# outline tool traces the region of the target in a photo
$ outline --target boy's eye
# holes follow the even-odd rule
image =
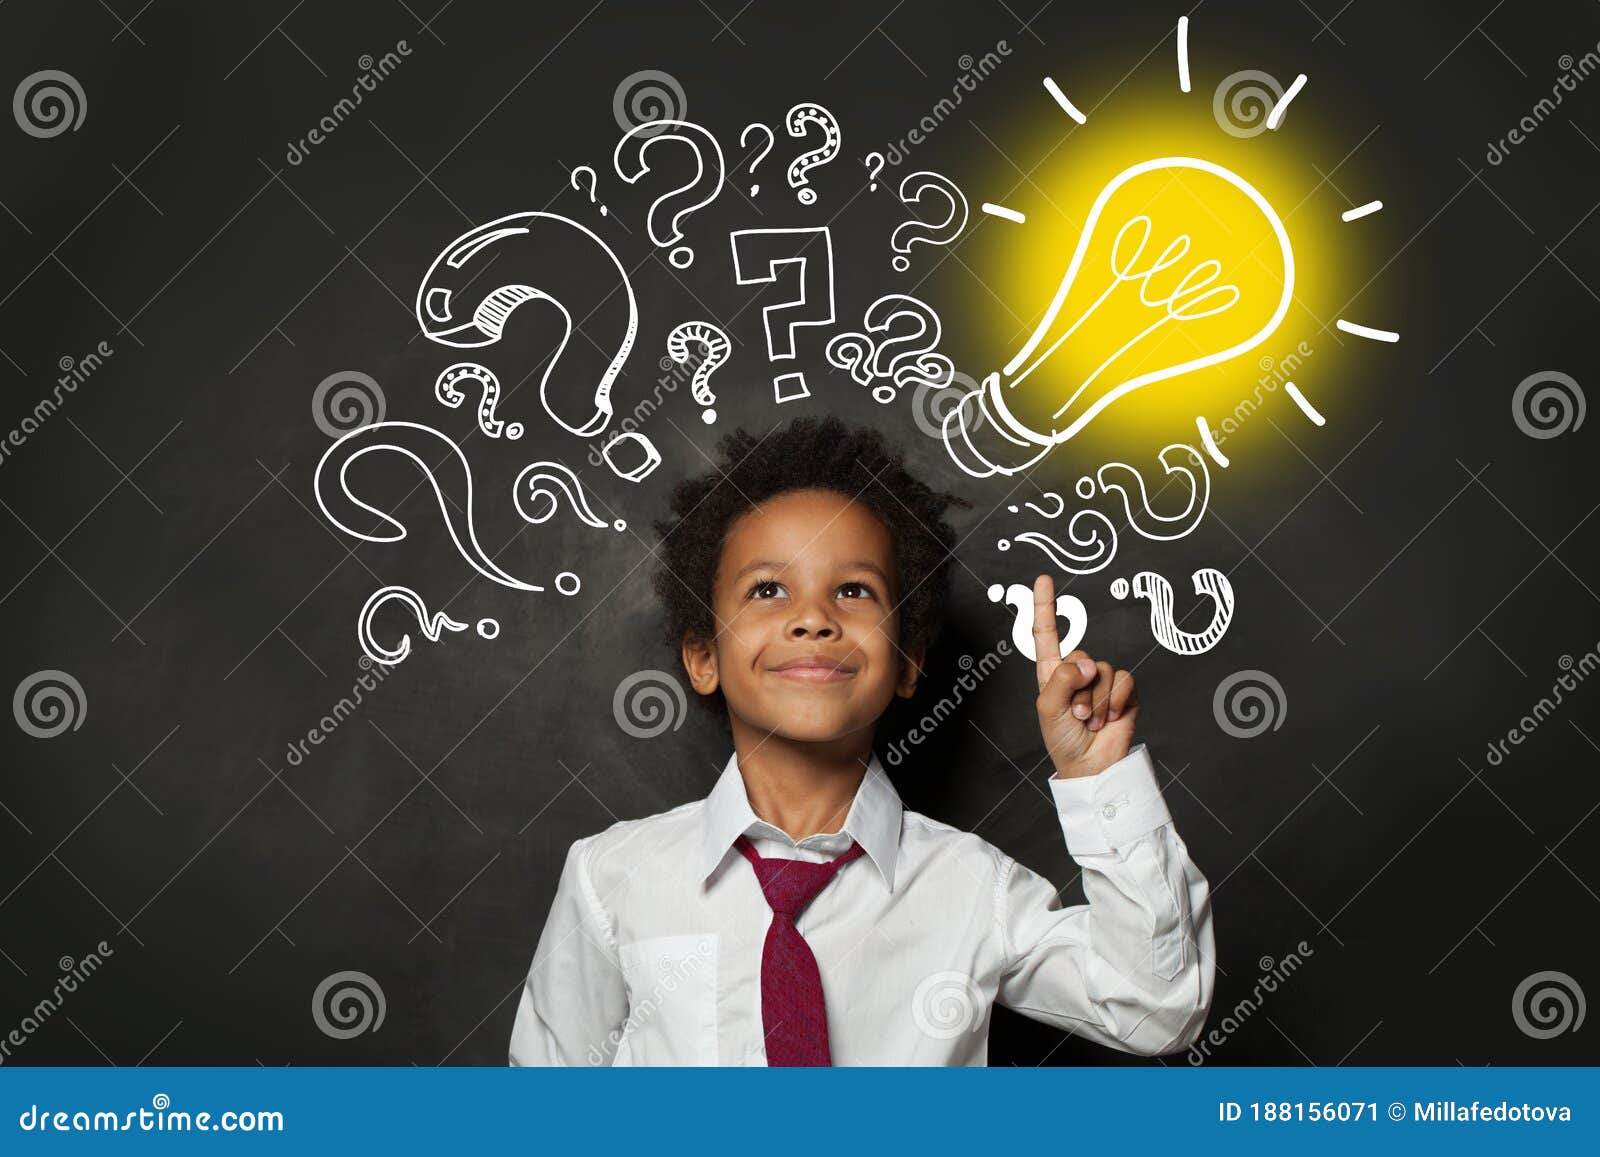
[[[860,593],[859,596],[852,596],[870,598],[874,597],[874,593],[871,587],[864,583],[857,581],[844,583],[840,588],[841,593],[848,591],[855,591]]]
[[[774,580],[765,580],[753,585],[749,596],[757,599],[775,597],[776,592],[782,592],[782,586]]]

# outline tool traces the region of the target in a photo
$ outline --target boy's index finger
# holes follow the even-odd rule
[[[1053,580],[1049,575],[1039,575],[1033,586],[1034,602],[1034,619],[1032,635],[1036,653],[1036,668],[1039,687],[1042,691],[1061,661],[1056,621],[1055,596]]]

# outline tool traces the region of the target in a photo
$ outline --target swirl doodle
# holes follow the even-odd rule
[[[557,461],[541,461],[527,465],[519,475],[513,487],[514,502],[520,515],[529,523],[542,524],[552,517],[561,505],[560,499],[564,497],[568,505],[583,523],[602,530],[608,524],[593,512],[578,476],[569,468]],[[618,518],[611,525],[618,532],[626,529],[626,521]]]
[[[398,665],[410,655],[412,647],[409,633],[402,635],[399,644],[394,647],[386,647],[377,641],[372,629],[374,615],[386,602],[397,601],[405,605],[415,614],[420,629],[429,642],[438,642],[444,630],[459,632],[467,630],[467,624],[454,620],[441,611],[430,616],[420,595],[412,589],[397,584],[378,589],[367,601],[358,617],[357,638],[362,650],[371,661],[393,666]],[[481,638],[492,639],[498,636],[500,627],[497,620],[486,618],[478,621],[476,629]]]
[[[1211,598],[1215,604],[1212,619],[1202,631],[1191,633],[1177,627],[1173,614],[1174,592],[1170,583],[1163,577],[1152,572],[1139,572],[1133,580],[1131,592],[1134,597],[1147,599],[1150,603],[1150,625],[1152,633],[1161,646],[1175,654],[1193,656],[1209,650],[1222,638],[1231,623],[1235,605],[1232,587],[1225,574],[1213,568],[1203,568],[1192,573],[1194,594]],[[1127,579],[1118,577],[1111,585],[1111,593],[1118,601],[1129,597],[1130,587]]]

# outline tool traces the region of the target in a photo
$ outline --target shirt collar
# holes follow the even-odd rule
[[[902,801],[874,753],[841,829],[861,845],[892,893],[902,824]],[[731,755],[702,809],[700,878],[703,882],[722,862],[737,838],[754,828],[762,835],[795,842],[778,828],[760,819],[751,807],[735,753]]]

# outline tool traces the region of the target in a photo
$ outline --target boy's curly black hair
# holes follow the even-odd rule
[[[678,482],[671,495],[671,517],[653,523],[661,539],[652,583],[665,611],[665,641],[676,651],[685,639],[710,640],[717,634],[712,610],[714,581],[728,529],[739,517],[768,500],[791,491],[817,489],[836,491],[870,509],[891,532],[901,592],[900,645],[906,649],[935,642],[947,587],[947,568],[956,535],[943,518],[948,507],[973,505],[961,496],[933,490],[903,467],[904,454],[875,429],[848,426],[835,416],[800,418],[762,438],[741,428],[723,437],[716,448],[721,459],[712,471]],[[727,704],[720,692],[696,698],[725,720]]]

